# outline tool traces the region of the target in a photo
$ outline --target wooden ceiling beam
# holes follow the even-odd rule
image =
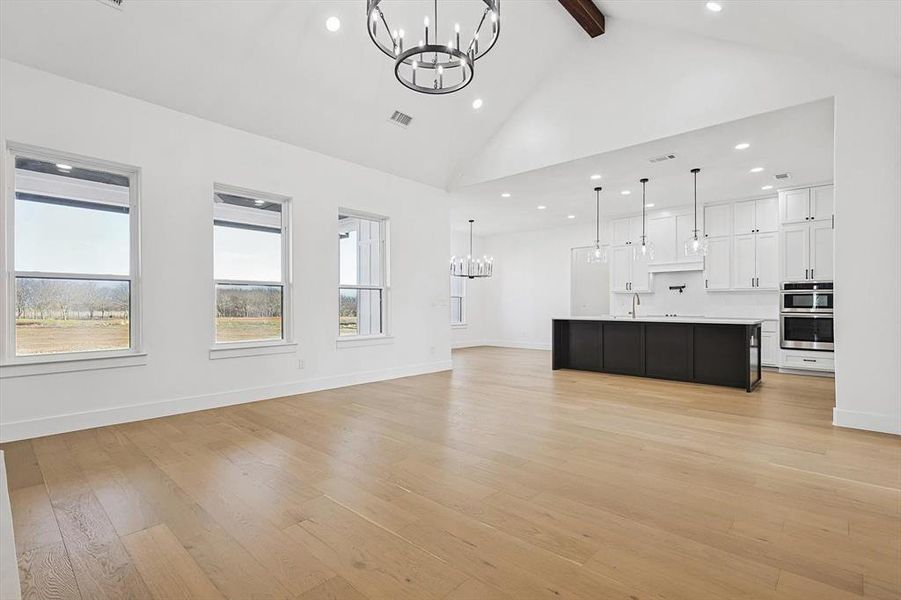
[[[605,17],[595,4],[593,0],[558,0],[560,3],[586,32],[592,39],[601,35],[605,32]]]

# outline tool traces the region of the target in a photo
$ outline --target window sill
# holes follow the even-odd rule
[[[392,344],[394,339],[393,336],[385,335],[375,335],[373,336],[350,336],[343,338],[337,338],[336,343],[337,348],[346,348],[368,346],[383,345]]]
[[[211,360],[241,357],[296,353],[298,346],[297,342],[290,342],[279,341],[275,342],[258,342],[222,344],[214,347],[209,350],[209,357]]]
[[[147,365],[147,354],[143,352],[134,352],[100,356],[71,356],[41,357],[31,358],[12,363],[0,365],[0,379],[82,371]]]
[[[451,324],[451,328],[454,329],[466,329],[468,324],[464,323],[458,323],[456,324]]]

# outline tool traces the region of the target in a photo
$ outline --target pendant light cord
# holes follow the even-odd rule
[[[473,255],[473,226],[474,220],[470,219],[469,221],[470,227],[470,250],[469,255],[471,259]]]
[[[642,245],[645,245],[646,235],[646,184],[648,180],[646,177],[640,180],[642,187]]]
[[[598,187],[596,190],[596,245],[599,245],[600,240],[599,235],[599,194],[602,188]]]
[[[694,177],[694,230],[693,228],[694,239],[697,240],[698,238],[697,215],[697,174],[700,170],[699,168],[695,168],[691,170]]]

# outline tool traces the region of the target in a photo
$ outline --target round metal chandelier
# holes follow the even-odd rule
[[[394,72],[398,81],[411,90],[427,94],[447,94],[463,89],[473,80],[475,61],[487,54],[496,43],[500,32],[499,0],[471,0],[465,4],[484,5],[480,19],[478,10],[473,10],[473,18],[476,26],[468,42],[461,38],[461,25],[454,22],[452,34],[449,27],[443,30],[439,22],[438,0],[433,0],[432,13],[433,21],[427,13],[423,21],[423,37],[419,38],[418,43],[405,43],[406,33],[403,28],[393,29],[381,5],[384,0],[367,0],[367,27],[373,43],[385,54],[395,61]],[[449,33],[446,45],[439,42],[445,33]],[[411,5],[408,0],[400,4],[407,8]]]
[[[470,229],[469,252],[465,257],[452,256],[450,262],[450,275],[456,277],[465,277],[470,279],[491,277],[493,273],[493,266],[494,258],[484,254],[481,258],[473,258],[473,227],[474,219],[469,220]]]

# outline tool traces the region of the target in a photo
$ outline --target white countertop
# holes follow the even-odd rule
[[[562,317],[554,317],[553,320],[603,321],[644,322],[677,323],[715,324],[732,325],[748,325],[761,324],[763,319],[722,318],[702,317],[689,317],[643,316],[639,315],[636,319],[630,316],[623,316],[603,315],[601,316],[584,316]]]

